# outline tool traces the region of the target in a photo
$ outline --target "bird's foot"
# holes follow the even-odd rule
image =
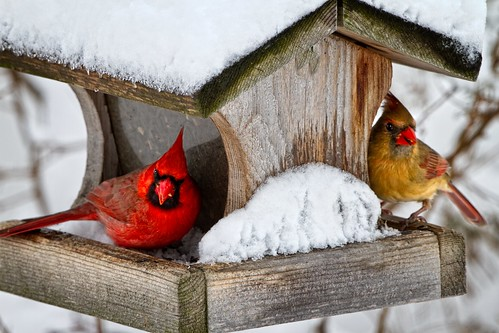
[[[397,229],[401,231],[416,230],[428,230],[434,232],[441,232],[444,230],[441,227],[428,223],[425,218],[416,214],[412,214],[409,218],[403,218],[398,216],[382,213],[380,219],[381,223],[393,228]]]
[[[405,230],[420,230],[423,228],[425,228],[428,224],[427,220],[422,216],[415,214],[411,214],[406,220]]]

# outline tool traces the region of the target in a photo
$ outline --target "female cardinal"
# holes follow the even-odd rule
[[[192,227],[198,215],[200,208],[200,195],[197,187],[188,173],[183,147],[183,128],[172,147],[158,160],[152,164],[123,176],[107,180],[96,187],[87,195],[85,203],[69,210],[43,217],[28,219],[21,224],[8,229],[0,230],[0,237],[6,237],[71,220],[97,220],[103,224],[107,234],[117,245],[125,247],[150,249],[163,247],[181,239]]]
[[[449,168],[448,162],[434,150],[415,137],[416,123],[412,116],[396,97],[388,92],[383,105],[383,113],[372,129],[368,151],[368,164],[370,183],[372,189],[382,201],[397,202],[418,201],[422,202],[422,207],[409,216],[408,223],[425,220],[418,215],[431,208],[431,200],[439,190],[447,194],[450,199],[459,209],[468,221],[477,225],[483,225],[487,223],[476,209],[450,181]]]

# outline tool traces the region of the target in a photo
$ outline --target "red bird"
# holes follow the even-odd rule
[[[188,173],[185,155],[183,149],[183,128],[172,147],[158,160],[152,164],[123,176],[105,181],[93,189],[86,197],[86,202],[72,209],[46,216],[24,220],[22,224],[9,228],[0,231],[0,237],[6,237],[71,220],[97,220],[104,225],[107,235],[119,246],[144,249],[161,248],[181,239],[192,227],[198,215],[200,208],[200,193],[195,183]]]
[[[444,192],[457,207],[468,221],[473,224],[480,225],[486,224],[485,220],[477,210],[452,183],[450,179],[448,162],[434,150],[416,137],[416,122],[408,111],[396,97],[389,92],[384,101],[382,115],[373,127],[370,138],[368,152],[368,164],[370,183],[372,189],[383,202],[399,202],[418,201],[422,202],[422,207],[409,216],[408,223],[415,222],[419,220],[426,221],[419,215],[431,207],[431,200],[438,191]]]

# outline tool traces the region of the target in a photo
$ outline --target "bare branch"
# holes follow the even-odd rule
[[[388,308],[383,308],[378,318],[378,322],[376,332],[379,333],[387,333],[387,319],[389,312],[390,309]]]
[[[458,86],[454,83],[447,91],[440,96],[437,100],[426,107],[422,112],[417,122],[419,126],[420,125],[424,123],[426,119],[428,119],[432,113],[434,113],[447,101],[458,91]]]
[[[327,327],[326,329],[328,318],[322,318],[320,322],[316,329],[315,328],[315,333],[326,333],[327,331]]]
[[[3,323],[0,317],[0,333],[9,333],[9,331],[5,325]]]

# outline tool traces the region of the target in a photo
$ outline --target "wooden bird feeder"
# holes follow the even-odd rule
[[[7,50],[0,52],[0,66],[65,82],[72,86],[83,110],[88,132],[88,162],[79,198],[103,180],[130,171],[155,160],[173,140],[180,126],[185,126],[185,143],[190,171],[202,189],[204,204],[199,223],[206,230],[223,216],[244,205],[257,187],[269,176],[308,162],[322,162],[341,168],[367,182],[367,148],[370,129],[377,110],[391,84],[392,61],[469,80],[476,79],[481,63],[480,53],[473,61],[464,55],[458,41],[369,6],[358,0],[331,0],[226,69],[191,95],[169,93],[102,74],[16,54]],[[189,265],[156,258],[140,252],[116,247],[58,232],[45,230],[0,240],[0,290],[152,332],[225,332],[460,295],[466,293],[464,242],[462,236],[450,230],[440,232],[412,231],[371,243],[357,243],[338,248],[312,251],[306,254],[271,257],[239,264]]]

